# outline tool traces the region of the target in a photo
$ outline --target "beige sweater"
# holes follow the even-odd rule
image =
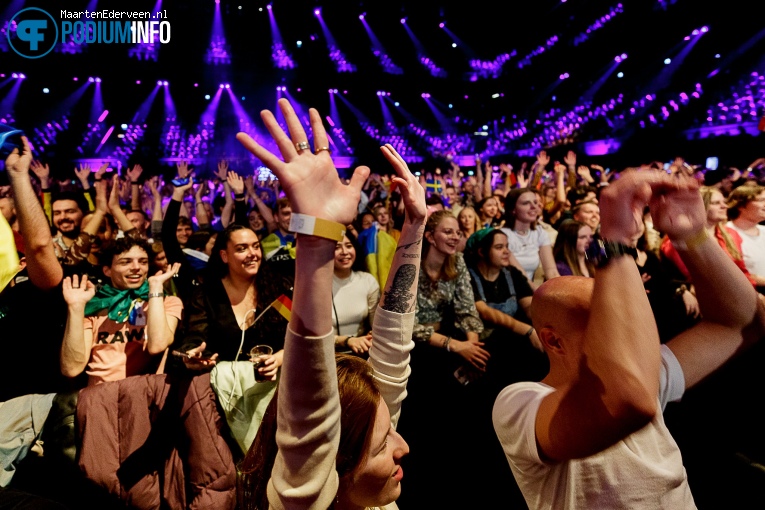
[[[301,337],[288,329],[285,340],[283,364],[278,399],[278,415],[276,441],[279,449],[268,486],[268,498],[272,509],[303,509],[326,510],[332,503],[338,490],[339,480],[335,465],[340,436],[340,411],[334,349],[334,332],[330,331],[322,337]],[[396,428],[410,372],[409,354],[414,345],[412,335],[415,313],[399,314],[378,308],[373,325],[373,345],[369,353],[369,360],[383,398],[390,411],[392,427]],[[396,510],[397,506],[393,503],[380,510]]]

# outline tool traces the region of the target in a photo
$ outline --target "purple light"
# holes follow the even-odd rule
[[[320,16],[321,14],[321,9],[318,9],[318,8],[314,10],[314,15],[316,16]]]
[[[222,89],[224,88],[224,84],[219,84],[219,88]],[[278,88],[277,89],[278,91]]]
[[[163,81],[162,84],[164,86],[168,86],[168,81]]]
[[[93,83],[95,81],[93,77],[89,77],[88,80],[88,82]]]
[[[335,125],[335,124],[329,115],[327,115],[326,118],[327,121],[330,126],[334,127]]]
[[[136,80],[136,84],[140,85],[141,84],[141,80]]]
[[[226,89],[230,89],[230,84],[225,84],[225,87]]]
[[[101,83],[101,79],[100,77],[96,77],[95,80],[96,83]]]
[[[193,87],[194,86],[196,89],[198,87],[198,83],[194,83]]]
[[[401,18],[400,22],[402,23],[400,24],[405,24],[406,22],[406,18]]]
[[[704,33],[708,32],[709,28],[707,26],[703,26],[701,29],[701,32]]]
[[[26,75],[22,73],[21,73],[17,76],[19,76],[19,79],[25,79],[26,77]]]
[[[624,52],[621,56],[622,60],[626,60],[628,57],[629,56],[625,53]]]
[[[360,20],[364,20],[365,18],[365,14],[360,14],[359,17]]]
[[[162,80],[158,80],[160,81],[157,81],[157,85],[160,86],[162,86],[163,83]]]
[[[98,119],[98,122],[103,122],[104,119],[108,116],[109,112],[108,110],[104,110],[104,111]]]
[[[73,81],[78,81],[78,77],[73,77]]]
[[[272,6],[273,5],[269,4],[265,7],[269,10],[273,9],[272,8]]]
[[[431,97],[432,96],[428,93],[423,93],[422,92],[421,97],[427,99]]]
[[[18,73],[12,73],[12,78],[17,78],[19,77]]]
[[[439,24],[439,28],[444,28],[445,26],[446,25],[442,22],[440,23]]]
[[[700,31],[698,29],[694,29],[696,30],[693,30],[691,35],[695,36],[699,35]]]
[[[618,55],[613,59],[617,62],[621,62],[622,60],[621,56],[618,56]]]

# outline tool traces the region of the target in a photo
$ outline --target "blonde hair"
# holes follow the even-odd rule
[[[715,226],[715,233],[720,236],[721,236],[725,243],[727,250],[735,261],[742,260],[742,256],[732,237],[725,226],[722,222],[718,222]],[[716,187],[702,186],[700,190],[705,210],[706,212],[708,210],[713,196],[715,192],[722,194]]]
[[[470,206],[464,206],[460,211],[457,216],[458,224],[461,231],[462,229],[462,225],[459,220],[463,213],[468,210],[473,212],[474,217],[473,226],[473,231],[470,233],[474,233],[482,228],[478,215],[474,208]]]
[[[435,212],[428,217],[425,228],[425,233],[429,232],[434,235],[436,229],[443,220],[450,218],[456,219],[451,211],[445,210]],[[457,261],[457,256],[453,254],[446,257],[441,270],[441,278],[448,281],[455,279],[459,275],[456,267]],[[428,252],[431,247],[430,242],[426,240],[422,249],[422,264],[426,260]]]

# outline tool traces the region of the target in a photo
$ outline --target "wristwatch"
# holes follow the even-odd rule
[[[606,266],[612,260],[622,256],[629,255],[637,259],[637,249],[633,247],[617,242],[600,239],[593,239],[585,252],[585,258],[589,261],[598,269]]]

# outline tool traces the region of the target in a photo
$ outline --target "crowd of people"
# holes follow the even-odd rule
[[[391,168],[358,167],[348,180],[338,177],[319,112],[310,109],[311,138],[287,100],[279,100],[285,127],[267,110],[261,116],[282,156],[276,156],[242,132],[237,139],[277,177],[263,183],[247,168],[232,169],[224,160],[209,174],[180,162],[171,181],[136,164],[119,176],[109,168],[76,167],[77,185],[58,183],[63,171],[34,160],[27,139],[4,162],[9,183],[0,196],[3,285],[0,294],[0,323],[9,376],[0,388],[0,508],[76,508],[92,492],[107,505],[136,507],[394,509],[399,496],[402,507],[479,508],[696,508],[678,446],[663,419],[663,408],[761,338],[765,324],[765,189],[757,179],[765,160],[757,160],[744,171],[703,171],[679,158],[666,170],[656,162],[615,172],[582,163],[572,151],[556,162],[544,151],[518,168],[476,160],[475,175],[456,165],[417,177],[392,145],[380,147]],[[233,407],[255,431],[243,441],[226,411]],[[220,389],[224,371],[232,370],[242,393]],[[68,473],[40,487],[40,474],[64,470]],[[263,345],[271,353],[256,359],[249,354]]]

